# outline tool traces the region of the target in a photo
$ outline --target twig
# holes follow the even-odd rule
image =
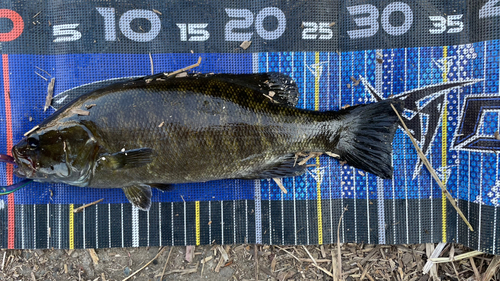
[[[54,90],[55,78],[52,78],[48,86],[47,94],[44,108],[44,112],[49,108],[52,102],[53,94]]]
[[[322,271],[333,278],[333,274],[325,269],[321,267],[316,264],[311,264]]]
[[[161,275],[160,280],[163,280],[163,276],[164,276],[167,265],[172,251],[173,247],[174,246],[170,247],[170,250],[166,261]]]
[[[100,199],[91,203],[86,204],[79,207],[73,210],[74,213],[77,213],[83,211],[83,209],[87,208],[88,207],[99,203],[103,201],[105,199],[103,198],[101,199]]]
[[[331,250],[332,269],[333,279],[333,281],[337,281],[339,280],[339,276],[341,276],[341,274],[336,271],[338,271],[338,267],[336,262],[335,253],[334,255],[334,250]]]
[[[479,255],[484,254],[483,252],[479,251],[472,251],[470,252],[465,253],[452,257],[454,258],[449,257],[437,258],[430,258],[429,260],[433,262],[434,263],[443,263],[456,261],[472,257]]]
[[[333,261],[326,259],[316,259],[316,262],[319,263],[325,262],[329,263]],[[300,261],[307,262],[311,262],[312,264],[313,260],[312,259],[304,258],[299,258]]]
[[[276,245],[274,246],[281,250],[285,252],[297,260],[297,261],[302,262],[301,259],[298,258],[294,255],[285,249],[280,247]]]
[[[372,263],[369,264],[363,269],[362,265],[358,263],[357,265],[363,270],[362,273],[361,278],[360,276],[360,280],[364,280],[364,277],[368,274],[368,270],[372,265]]]
[[[167,275],[175,273],[180,273],[181,276],[186,274],[195,273],[196,273],[199,265],[197,262],[196,267],[188,269],[178,269],[172,270],[164,274],[166,274]],[[155,275],[155,277],[159,277],[159,273],[158,275]]]
[[[338,159],[340,158],[340,155],[330,152],[326,152],[324,153],[331,157]]]
[[[221,254],[222,256],[222,260],[223,258],[224,262],[228,261],[229,257],[227,253],[222,246],[218,245],[217,248]]]
[[[366,277],[371,281],[375,281],[375,279],[368,273],[366,273]]]
[[[207,257],[201,260],[202,266],[202,268],[200,274],[201,278],[203,276],[204,266],[207,262],[213,258],[214,257],[211,256]]]
[[[373,255],[379,251],[380,247],[380,245],[375,246],[369,253],[368,253],[366,257],[362,259],[359,263],[361,264],[359,265],[364,265],[364,263],[368,261]]]
[[[34,127],[30,130],[23,135],[26,136],[27,136],[39,128],[39,125],[38,125]]]
[[[258,281],[258,271],[259,273],[258,265],[259,267],[258,260],[258,253],[257,244],[254,244],[254,253],[255,267],[254,265],[255,269],[255,280]]]
[[[339,278],[340,280],[344,280],[344,278],[342,276],[342,253],[340,249],[340,224],[342,221],[343,216],[344,218],[344,214],[347,210],[347,204],[344,208],[344,210],[340,216],[339,220],[339,224],[337,226],[337,262]]]
[[[340,227],[344,213],[347,211],[347,206],[346,206],[343,211],[339,219],[339,221],[337,231],[337,260],[338,272],[339,276],[338,276],[340,280],[343,280],[342,267],[341,251],[340,240]]]
[[[476,280],[481,280],[481,277],[476,266],[472,257],[469,257],[469,260],[473,269]]]
[[[151,68],[151,75],[155,74],[154,73],[154,68],[153,61],[151,53],[149,53],[149,56]]]
[[[165,249],[165,247],[162,247],[161,249],[154,258],[147,263],[142,267],[130,275],[126,277],[123,281],[129,280],[131,278],[139,272],[143,270],[145,268],[155,260],[162,254]]]
[[[167,74],[167,77],[169,77],[177,74],[191,69],[197,67],[201,64],[202,59],[203,58],[199,57],[197,63],[186,67],[175,71]]]
[[[49,80],[37,72],[35,71],[34,73],[38,75],[40,77],[46,81],[47,81]]]
[[[305,246],[303,244],[302,246],[313,262],[316,266],[318,265],[316,261],[312,256]]]
[[[446,243],[440,242],[436,247],[428,258],[429,258],[424,266],[423,271],[424,274],[426,274],[431,270],[434,265],[434,262],[431,260],[434,258],[438,258],[441,253],[446,245]]]
[[[99,259],[95,251],[95,249],[88,249],[88,251],[92,259],[94,264],[97,265],[99,260]]]
[[[483,281],[492,280],[493,275],[496,273],[497,273],[498,268],[500,265],[500,256],[495,256],[490,262],[490,263],[487,269],[483,275],[482,279]]]
[[[41,67],[36,66],[34,67],[44,72],[48,75],[50,76],[48,77],[52,77],[52,75],[43,69],[39,68]]]
[[[218,262],[214,270],[215,272],[219,273],[224,263],[224,259],[222,256],[218,261]]]
[[[283,184],[281,179],[279,178],[273,178],[273,179],[278,186],[281,190],[283,193],[287,194],[287,191]]]
[[[421,151],[412,135],[409,131],[406,125],[401,117],[399,113],[396,109],[392,103],[391,106],[396,113],[406,132],[410,138],[416,150],[418,155],[422,161],[429,171],[430,173],[444,193],[451,204],[472,232],[474,230],[462,212],[456,204],[455,200],[450,193],[449,193],[444,185],[437,175],[435,171],[423,152]]]
[[[2,271],[4,271],[5,261],[5,259],[7,251],[4,251],[4,253],[2,261]]]
[[[331,261],[332,260],[326,259],[315,259],[317,263],[330,263]],[[313,263],[313,260],[309,258],[299,258],[300,261],[304,262],[308,262]]]
[[[455,262],[451,262],[451,264],[455,273],[457,280],[459,280],[459,274],[454,263]],[[488,278],[487,280],[489,280]]]
[[[299,165],[303,165],[310,159],[314,157],[320,156],[322,153],[311,152],[307,157],[297,164]]]
[[[367,268],[369,267],[363,268],[363,266],[358,263],[356,263],[356,264],[361,271],[362,273],[360,279],[361,280],[363,280],[366,274]]]

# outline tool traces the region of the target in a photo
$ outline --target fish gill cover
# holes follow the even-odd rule
[[[194,245],[214,243],[319,244],[336,242],[336,227],[344,208],[348,208],[341,222],[341,242],[382,244],[454,241],[485,252],[498,254],[500,250],[498,211],[500,203],[499,151],[500,109],[499,76],[500,1],[384,1],[368,4],[363,1],[201,1],[72,1],[70,6],[67,1],[0,1],[0,40],[2,68],[0,86],[4,98],[0,100],[0,154],[8,154],[24,134],[53,113],[56,108],[88,89],[122,79],[177,70],[193,64],[201,57],[203,62],[192,71],[204,73],[244,73],[281,72],[293,78],[299,90],[298,108],[325,111],[392,98],[401,100],[404,106],[402,117],[416,141],[474,229],[470,231],[445,198],[441,190],[419,158],[407,134],[399,127],[393,142],[394,178],[384,180],[324,156],[310,160],[309,164],[320,164],[301,176],[283,179],[284,194],[273,180],[227,180],[178,185],[170,192],[153,191],[150,212],[143,212],[132,206],[119,189],[93,189],[57,184],[33,183],[11,194],[0,196],[0,248],[90,248],[166,245]],[[13,176],[13,165],[1,163],[0,184],[6,186],[22,180]],[[53,107],[44,112],[47,87],[55,77]],[[102,198],[102,202],[75,214],[71,210]]]

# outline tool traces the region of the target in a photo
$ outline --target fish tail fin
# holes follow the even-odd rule
[[[337,112],[336,122],[341,121],[341,132],[330,137],[328,146],[335,148],[329,150],[338,156],[339,159],[354,167],[376,175],[385,179],[392,178],[393,172],[392,161],[392,142],[398,123],[398,118],[391,105],[392,103],[398,112],[402,112],[403,108],[402,102],[398,100],[385,100],[377,103],[364,105],[352,106]]]

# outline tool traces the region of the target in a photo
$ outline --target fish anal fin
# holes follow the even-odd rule
[[[174,188],[175,187],[171,184],[155,183],[150,183],[146,184],[152,187],[153,187],[162,191],[172,191]]]
[[[151,200],[152,194],[151,187],[147,185],[131,185],[133,186],[124,187],[122,188],[128,200],[135,206],[140,209],[144,211],[148,211],[150,208],[151,204]]]
[[[288,154],[272,164],[266,165],[262,168],[258,170],[249,173],[240,178],[245,179],[264,179],[277,178],[292,177],[301,175],[306,172],[307,166],[298,164],[303,157],[296,158],[294,154]]]
[[[108,165],[114,170],[120,169],[133,168],[143,166],[148,164],[152,162],[153,150],[150,148],[141,148],[139,149],[128,150],[126,151],[124,150],[116,153],[110,154],[103,156],[99,159],[100,163],[104,165]]]

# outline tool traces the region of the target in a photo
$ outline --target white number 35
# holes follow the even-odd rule
[[[463,22],[459,20],[462,18],[463,14],[458,14],[460,15],[448,15],[447,18],[440,16],[429,16],[429,18],[432,22],[434,27],[436,28],[428,30],[432,34],[440,34],[446,31],[447,27],[449,27],[447,33],[458,33],[462,31],[464,26]]]

